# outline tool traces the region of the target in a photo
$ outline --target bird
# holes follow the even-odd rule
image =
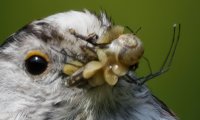
[[[176,116],[163,102],[153,95],[151,91],[146,84],[138,84],[129,82],[127,78],[135,79],[134,71],[125,70],[122,75],[108,74],[108,77],[101,73],[109,69],[108,64],[101,64],[100,60],[101,54],[97,51],[103,51],[102,53],[108,56],[108,62],[115,60],[116,65],[122,64],[114,57],[109,57],[111,44],[116,40],[122,40],[126,38],[118,38],[124,34],[120,32],[123,27],[115,25],[104,11],[98,15],[87,10],[79,11],[69,11],[55,14],[42,19],[36,20],[26,25],[8,37],[0,47],[0,120],[178,120]],[[93,67],[89,65],[97,62],[100,67],[95,71]],[[100,80],[100,83],[93,81],[94,77],[96,79],[105,79],[109,81]],[[117,49],[114,49],[113,54],[118,56]],[[116,81],[109,83],[113,76]],[[141,48],[139,55],[144,52]],[[133,39],[137,39],[135,35],[132,35]],[[134,68],[138,65],[134,63]],[[130,38],[127,34],[124,36]],[[128,68],[133,65],[128,65]],[[103,62],[104,57],[101,58]],[[140,42],[138,39],[136,42]],[[102,40],[103,38],[106,42]]]

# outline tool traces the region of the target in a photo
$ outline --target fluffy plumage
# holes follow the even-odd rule
[[[34,21],[21,29],[9,37],[5,43],[0,47],[0,120],[174,120],[176,119],[173,113],[162,102],[152,95],[146,85],[140,86],[126,82],[125,80],[119,80],[116,86],[112,87],[107,85],[92,88],[87,85],[80,87],[65,87],[64,82],[68,76],[62,74],[63,65],[71,60],[78,59],[85,61],[92,59],[84,55],[85,54],[80,47],[87,44],[87,42],[69,33],[69,29],[73,29],[78,33],[84,36],[94,33],[99,37],[108,30],[108,29],[112,24],[103,13],[97,16],[87,11],[70,11],[63,13],[59,13],[43,19]],[[25,58],[29,50],[39,50],[48,55],[50,59],[50,62],[46,71],[40,75],[34,76],[27,72],[24,62]],[[65,54],[61,53],[64,49]],[[121,79],[126,79],[122,77]]]

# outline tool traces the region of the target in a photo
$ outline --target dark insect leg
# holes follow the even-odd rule
[[[140,27],[134,32],[135,36],[142,28]]]
[[[78,33],[75,33],[77,32],[73,29],[70,29],[69,32],[76,37],[86,41],[87,42],[93,45],[96,45],[96,40],[98,39],[98,35],[94,33],[92,33],[87,36],[82,35]]]
[[[126,77],[128,80],[128,82],[136,83],[138,85],[142,85],[147,81],[154,78],[155,77],[156,77],[168,71],[171,66],[176,50],[180,37],[180,31],[181,27],[179,23],[177,27],[176,23],[173,27],[173,33],[172,42],[168,53],[159,71],[152,73],[151,71],[149,75],[138,78],[137,79],[135,75],[130,75],[134,73],[132,72],[133,73],[129,72],[126,76]],[[147,58],[146,60],[150,67],[150,64]]]
[[[149,68],[150,74],[152,74],[152,69],[150,63],[150,62],[147,58],[143,56],[142,58],[145,60]]]
[[[80,63],[84,63],[86,62],[81,59],[79,59],[79,55],[76,54],[72,52],[71,53],[69,49],[68,51],[70,52],[70,56],[69,53],[67,53],[65,49],[63,49],[59,52],[65,56],[64,61],[66,62],[67,61],[67,57],[74,58],[72,59],[82,62]]]
[[[134,32],[129,26],[125,26],[132,34],[136,35],[142,28],[141,27],[137,28],[136,32],[135,30]]]

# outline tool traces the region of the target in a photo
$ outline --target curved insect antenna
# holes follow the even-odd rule
[[[149,74],[146,76],[141,77],[137,78],[136,77],[133,72],[128,72],[130,73],[126,75],[126,78],[130,80],[127,81],[130,82],[134,83],[138,85],[142,85],[149,80],[154,78],[168,71],[171,66],[176,50],[180,37],[180,35],[181,25],[179,24],[174,24],[173,27],[173,33],[172,42],[170,46],[170,48],[166,57],[160,69],[159,70],[159,71],[153,73],[150,66],[150,63],[147,58],[143,57],[147,63],[150,69],[150,74]]]
[[[136,35],[142,28],[141,27],[137,28],[134,32],[129,26],[125,26],[132,34]]]

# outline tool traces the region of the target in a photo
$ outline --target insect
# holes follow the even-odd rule
[[[144,49],[141,41],[136,35],[124,33],[124,27],[120,26],[113,26],[108,32],[104,34],[102,38],[97,39],[93,44],[96,45],[92,48],[86,46],[86,49],[92,53],[94,53],[97,58],[96,61],[90,61],[85,65],[78,61],[74,61],[70,64],[66,64],[65,67],[64,72],[70,76],[66,82],[72,86],[77,83],[81,79],[89,80],[87,81],[93,86],[98,86],[106,83],[112,86],[116,84],[120,76],[121,77],[125,77],[128,82],[137,84],[138,85],[142,85],[147,81],[164,73],[169,70],[174,56],[179,39],[180,35],[180,25],[178,25],[178,29],[176,23],[173,27],[173,34],[172,43],[170,49],[164,62],[159,71],[153,73],[151,69],[150,63],[147,58],[143,57]],[[148,64],[150,70],[150,74],[143,77],[137,78],[134,73],[133,66],[137,65],[142,57],[145,59]],[[87,40],[91,37],[85,37],[78,35],[75,31],[71,30],[74,35],[84,38]],[[176,32],[178,32],[177,38],[176,39]]]

